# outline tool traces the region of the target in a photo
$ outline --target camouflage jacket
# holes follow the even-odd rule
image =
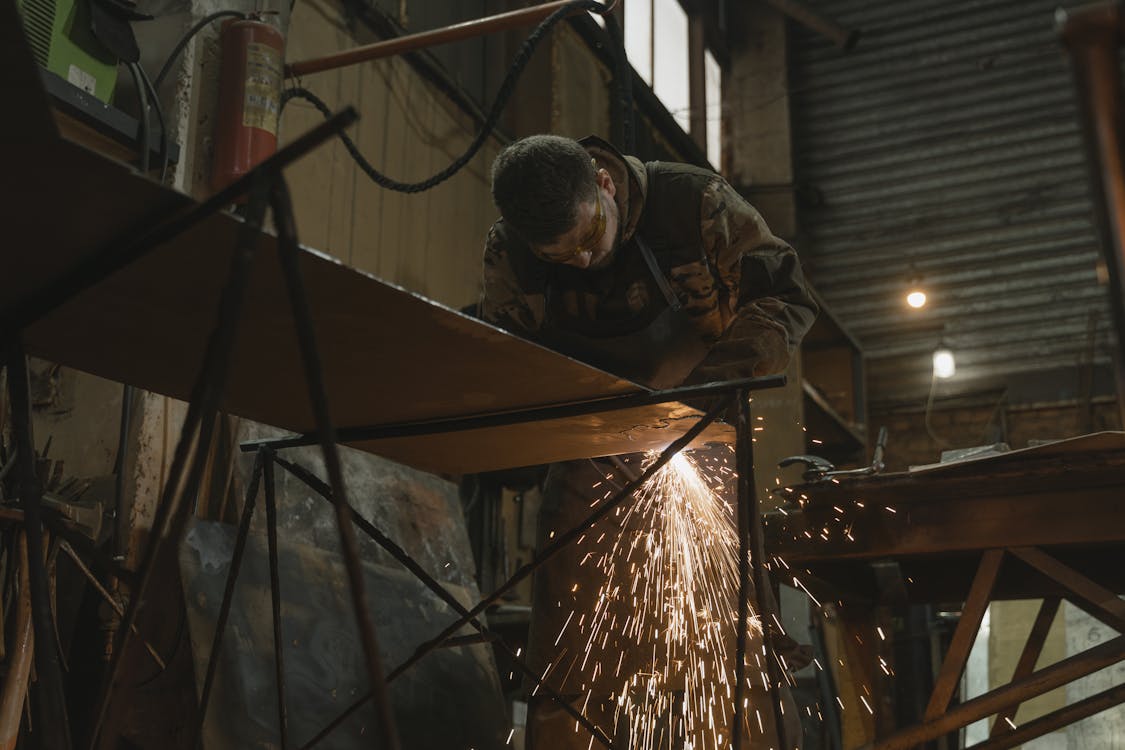
[[[717,174],[694,166],[664,162],[643,163],[631,156],[623,156],[598,139],[582,141],[600,167],[608,170],[617,187],[615,198],[622,225],[621,245],[611,265],[595,272],[540,261],[501,219],[490,228],[484,253],[481,316],[488,321],[534,341],[556,308],[565,311],[571,329],[588,336],[615,335],[645,326],[666,303],[633,239],[638,233],[646,241],[701,340],[713,348],[688,383],[776,373],[785,370],[790,355],[814,320],[818,309],[807,286],[795,250],[771,233],[758,212]]]

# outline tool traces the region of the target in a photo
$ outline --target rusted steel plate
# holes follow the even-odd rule
[[[324,254],[306,249],[299,258],[313,314],[331,411],[336,427],[355,427],[493,413],[642,392],[643,388],[519,338],[347,266]],[[182,399],[188,398],[215,315],[241,220],[227,213],[212,217],[62,305],[24,330],[29,353],[93,374]],[[25,176],[21,189],[0,202],[0,221],[6,229],[0,285],[0,308],[6,315],[83,256],[113,240],[192,206],[189,198],[151,182],[122,165],[64,140],[45,147],[33,143],[5,149],[14,173]],[[359,446],[421,468],[454,473],[633,451],[664,446],[690,428],[692,410],[672,404],[607,415],[451,435],[382,441]],[[259,422],[304,433],[315,427],[273,236],[261,236],[222,409]],[[705,439],[729,439],[730,429],[714,427]],[[58,207],[67,206],[63,221]]]

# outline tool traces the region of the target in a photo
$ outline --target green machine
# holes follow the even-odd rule
[[[117,80],[118,59],[95,36],[92,30],[90,0],[17,0],[23,19],[26,36],[37,62],[44,68],[107,103],[112,97]]]

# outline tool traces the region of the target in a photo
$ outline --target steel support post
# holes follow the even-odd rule
[[[278,557],[276,495],[273,452],[266,448],[263,452],[265,500],[272,616],[274,658],[277,689],[277,701],[279,729],[282,750],[286,750],[290,747],[286,706],[286,689],[281,611],[281,598]]]
[[[246,493],[243,509],[217,621],[208,660],[195,730],[195,740],[188,745],[197,748],[202,747],[202,731],[217,670],[222,643],[230,613],[234,592],[246,545],[258,493],[264,470],[264,454],[258,454],[253,471]]]
[[[42,509],[42,486],[36,471],[36,454],[32,427],[29,382],[25,357],[19,335],[12,335],[6,343],[6,358],[11,409],[11,422],[16,451],[21,503],[23,507],[29,577],[36,672],[40,686],[38,725],[43,748],[70,748],[71,744],[60,657],[53,634],[53,622],[47,574],[44,562]]]
[[[160,552],[169,539],[177,547],[193,507],[193,500],[200,481],[236,336],[237,328],[266,204],[268,184],[260,176],[251,197],[245,222],[239,233],[237,247],[232,257],[230,275],[221,297],[216,324],[209,338],[205,356],[193,390],[160,503],[157,507],[148,543],[139,569],[138,578],[116,637],[113,652],[104,679],[89,742],[90,750],[95,749],[118,676],[124,651],[128,643]]]
[[[398,750],[399,744],[377,642],[374,622],[368,609],[366,592],[354,529],[352,524],[334,428],[331,421],[312,319],[298,263],[299,250],[295,222],[288,190],[284,180],[278,175],[272,188],[271,199],[278,236],[278,252],[290,299],[310,398],[331,487],[343,557],[348,576],[357,623],[366,657],[371,689],[375,696],[379,720],[376,734],[384,750]]]
[[[766,563],[760,503],[756,487],[753,457],[753,436],[750,399],[751,391],[741,388],[737,393],[736,446],[736,461],[738,477],[738,524],[740,548],[739,571],[739,610],[734,717],[732,732],[732,748],[739,750],[743,731],[743,703],[742,692],[745,688],[745,663],[748,628],[751,575],[762,630],[763,646],[776,734],[780,748],[789,750],[785,729],[780,690],[784,682],[780,672],[781,668],[772,646],[770,633],[777,618],[772,610],[770,590],[771,584]]]

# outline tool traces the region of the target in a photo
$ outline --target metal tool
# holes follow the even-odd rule
[[[885,465],[883,459],[887,436],[887,427],[881,427],[879,431],[871,465],[855,469],[845,470],[837,470],[833,464],[822,457],[811,455],[797,455],[784,458],[777,464],[781,469],[796,464],[805,464],[805,469],[801,478],[806,482],[817,482],[841,477],[874,475],[883,472]]]

